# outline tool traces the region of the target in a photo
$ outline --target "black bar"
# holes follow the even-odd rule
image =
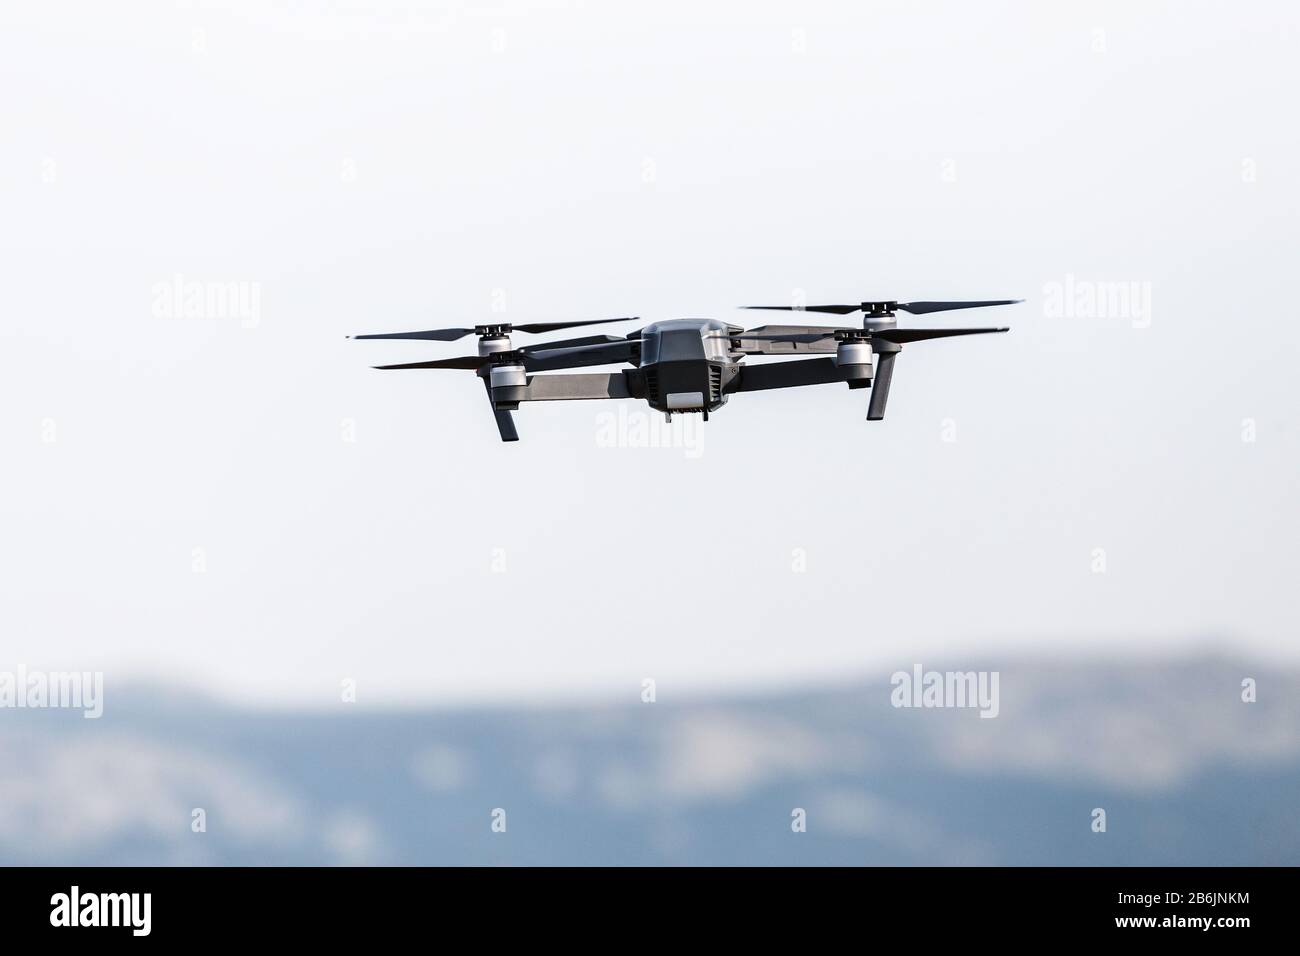
[[[80,944],[131,938],[143,925],[143,895],[130,910],[120,896],[111,901],[122,916],[117,927],[53,926],[50,919],[67,921],[75,885],[82,912],[100,911],[100,894],[149,894],[148,937],[173,943],[287,939],[296,943],[395,940],[416,930],[447,942],[461,931],[482,940],[563,920],[565,936],[580,939],[600,921],[625,921],[628,934],[661,933],[724,920],[735,941],[778,931],[847,931],[859,940],[901,935],[918,952],[940,938],[978,944],[1006,940],[1104,938],[1175,943],[1199,937],[1230,946],[1260,932],[1274,934],[1289,927],[1294,869],[1170,868],[627,869],[247,868],[36,868],[4,870],[0,910],[6,941],[57,942],[73,933]],[[1120,925],[1121,920],[1154,921],[1149,925]]]

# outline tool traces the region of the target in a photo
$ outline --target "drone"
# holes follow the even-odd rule
[[[519,440],[512,414],[524,403],[542,401],[636,399],[665,414],[698,413],[706,420],[736,393],[845,382],[850,389],[871,388],[867,419],[876,422],[884,418],[895,361],[904,345],[931,339],[1008,331],[1010,327],[898,328],[897,311],[918,315],[970,308],[1015,304],[1024,300],[940,301],[901,302],[888,300],[839,305],[783,306],[750,306],[746,308],[848,315],[863,312],[861,327],[769,325],[748,329],[717,319],[680,319],[654,322],[624,336],[594,335],[515,348],[511,333],[538,334],[591,325],[639,321],[638,317],[520,324],[499,323],[422,331],[356,335],[355,339],[404,339],[450,342],[475,334],[478,338],[478,355],[380,366],[376,369],[456,369],[474,371],[484,384],[502,442]],[[569,374],[538,374],[611,364],[627,364],[632,367],[612,372]],[[794,355],[792,360],[745,365],[745,356]]]

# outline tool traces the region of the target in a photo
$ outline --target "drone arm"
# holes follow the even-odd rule
[[[608,373],[537,375],[528,377],[528,383],[520,397],[519,401],[550,401],[616,399],[632,397],[627,378],[623,372]]]
[[[551,371],[628,362],[634,362],[640,345],[640,340],[623,339],[604,342],[561,347],[559,344],[527,349],[524,353],[524,365],[530,371]]]
[[[523,401],[543,401],[623,398],[631,397],[626,376],[621,372],[606,374],[584,374],[529,376],[527,383],[512,400],[513,406],[502,407],[494,400],[489,374],[485,371],[479,374],[484,383],[502,442],[518,442],[519,436],[514,423],[511,408]]]
[[[814,326],[768,325],[729,335],[732,351],[750,355],[784,355],[814,353],[828,354],[836,352],[835,329]]]
[[[553,341],[524,347],[521,351],[525,353],[534,353],[563,348],[574,348],[582,346],[608,346],[629,341],[628,336],[615,336],[601,334]]]
[[[742,365],[737,379],[738,383],[734,390],[742,392],[841,382],[845,380],[843,374],[831,358],[769,363],[758,365]]]
[[[823,337],[816,341],[791,341],[783,340],[775,341],[756,339],[745,336],[738,336],[733,339],[732,351],[746,355],[768,355],[831,354],[836,351],[836,342],[831,338]]]

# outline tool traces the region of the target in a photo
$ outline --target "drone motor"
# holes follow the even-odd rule
[[[478,327],[475,331],[479,333],[478,350],[479,356],[486,356],[501,352],[506,352],[512,350],[512,344],[509,336],[510,326],[490,326],[488,327]]]
[[[837,347],[834,362],[851,389],[864,388],[870,384],[873,372],[872,359],[872,349],[870,343],[863,338],[841,340]]]
[[[525,365],[519,364],[499,364],[492,366],[489,372],[489,382],[492,401],[495,408],[516,410],[526,391],[528,382]]]

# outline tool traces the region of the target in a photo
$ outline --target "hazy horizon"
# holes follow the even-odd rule
[[[683,700],[664,692],[655,700],[378,711],[336,702],[333,711],[249,710],[197,702],[193,696],[124,691],[94,720],[58,710],[9,711],[0,722],[0,755],[23,772],[0,777],[0,857],[8,864],[75,865],[619,865],[1295,865],[1300,859],[1294,809],[1300,796],[1300,675],[1218,658],[1141,663],[1005,661],[996,720],[971,709],[913,709],[896,705],[886,680]],[[1241,694],[1245,674],[1257,682],[1258,698],[1248,704]]]

